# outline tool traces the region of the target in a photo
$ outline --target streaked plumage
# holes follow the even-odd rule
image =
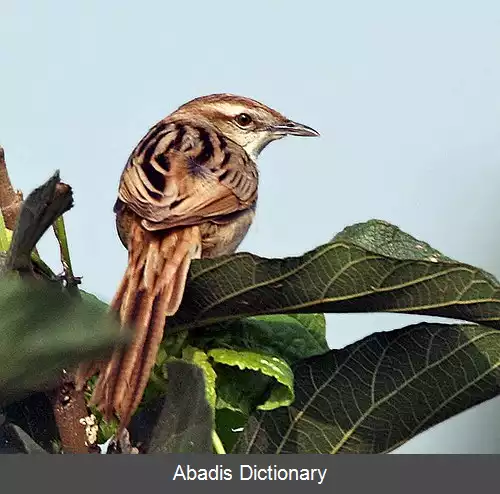
[[[119,236],[129,252],[128,266],[123,279],[111,304],[111,308],[119,313],[121,325],[134,327],[134,342],[124,350],[116,350],[109,362],[82,364],[77,375],[77,384],[80,388],[95,371],[100,373],[92,399],[108,419],[114,414],[119,414],[121,428],[125,428],[141,400],[162,339],[166,316],[175,314],[181,301],[191,260],[202,257],[216,257],[234,252],[245,236],[254,218],[258,188],[258,173],[255,160],[267,144],[286,135],[319,135],[313,129],[289,120],[277,112],[254,100],[222,93],[198,98],[187,103],[150,129],[133,151],[122,174],[115,209]]]

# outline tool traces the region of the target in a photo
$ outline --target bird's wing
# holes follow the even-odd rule
[[[143,226],[149,230],[158,230],[180,226],[196,225],[209,220],[222,220],[225,216],[247,209],[253,205],[257,198],[257,186],[258,178],[256,166],[243,149],[232,142],[210,127],[179,122],[162,121],[150,130],[133,152],[122,174],[119,190],[119,200],[142,218]]]

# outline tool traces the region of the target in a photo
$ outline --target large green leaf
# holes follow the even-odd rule
[[[62,369],[66,369],[83,360],[103,356],[109,352],[117,342],[124,341],[115,318],[108,316],[100,304],[95,303],[89,298],[81,300],[70,297],[58,284],[32,280],[21,280],[16,274],[0,277],[0,402],[8,402],[27,391],[47,386],[54,383]]]
[[[384,453],[392,450],[426,429],[500,393],[500,332],[483,326],[434,324],[422,323],[389,332],[376,333],[341,350],[335,350],[305,360],[294,367],[296,399],[292,406],[267,412],[257,412],[251,419],[234,451],[240,453]]]
[[[391,224],[382,220],[371,220],[364,223],[355,224],[347,227],[333,238],[333,241],[344,241],[368,251],[376,252],[387,257],[402,260],[429,260],[435,262],[455,262],[450,258],[445,256],[433,248],[426,242],[418,240]]]
[[[326,329],[325,318],[323,314],[286,314],[282,315],[268,315],[252,317],[227,322],[190,332],[188,339],[192,344],[203,348],[208,351],[214,348],[224,348],[236,350],[249,350],[279,357],[291,364],[301,359],[324,352],[329,348],[325,337]]]
[[[210,260],[199,260],[193,264],[183,302],[179,311],[167,324],[167,333],[259,314],[325,312],[396,312],[433,315],[477,322],[500,329],[500,285],[492,275],[472,266],[453,261],[392,225],[378,220],[347,228],[330,242],[299,257],[280,259],[267,259],[246,253]]]

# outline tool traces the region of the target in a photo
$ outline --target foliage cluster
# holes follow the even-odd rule
[[[345,228],[329,242],[296,258],[268,259],[247,253],[193,262],[184,299],[178,314],[167,321],[164,341],[144,400],[129,429],[132,444],[142,452],[340,453],[387,453],[435,424],[500,394],[500,283],[489,273],[449,258],[392,225],[377,219]],[[4,272],[0,280],[0,451],[5,452],[59,452],[63,446],[46,390],[60,372],[86,357],[108,353],[120,333],[114,320],[107,316],[107,305],[80,289],[78,298],[44,266],[49,281],[29,282],[14,272]],[[427,322],[373,334],[346,347],[334,350],[327,345],[324,313],[358,313],[363,312],[393,312],[452,318],[450,324]],[[116,424],[106,424],[95,410],[100,443],[112,436]],[[0,224],[0,250],[9,251],[11,233]],[[66,241],[60,230],[59,240],[63,246]]]

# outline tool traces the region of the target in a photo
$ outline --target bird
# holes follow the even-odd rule
[[[132,328],[132,340],[128,346],[116,348],[110,358],[104,361],[81,363],[76,373],[76,385],[81,391],[90,377],[99,373],[90,402],[99,409],[107,422],[113,417],[119,418],[119,432],[127,427],[142,398],[160,347],[168,317],[175,314],[181,303],[191,262],[200,258],[212,258],[232,254],[244,239],[255,217],[259,177],[256,160],[267,145],[286,136],[320,136],[313,128],[289,119],[277,111],[254,99],[226,93],[198,97],[184,104],[149,129],[131,153],[121,175],[114,210],[118,235],[128,252],[128,264],[122,280],[110,305],[110,310],[117,314],[122,328]]]

